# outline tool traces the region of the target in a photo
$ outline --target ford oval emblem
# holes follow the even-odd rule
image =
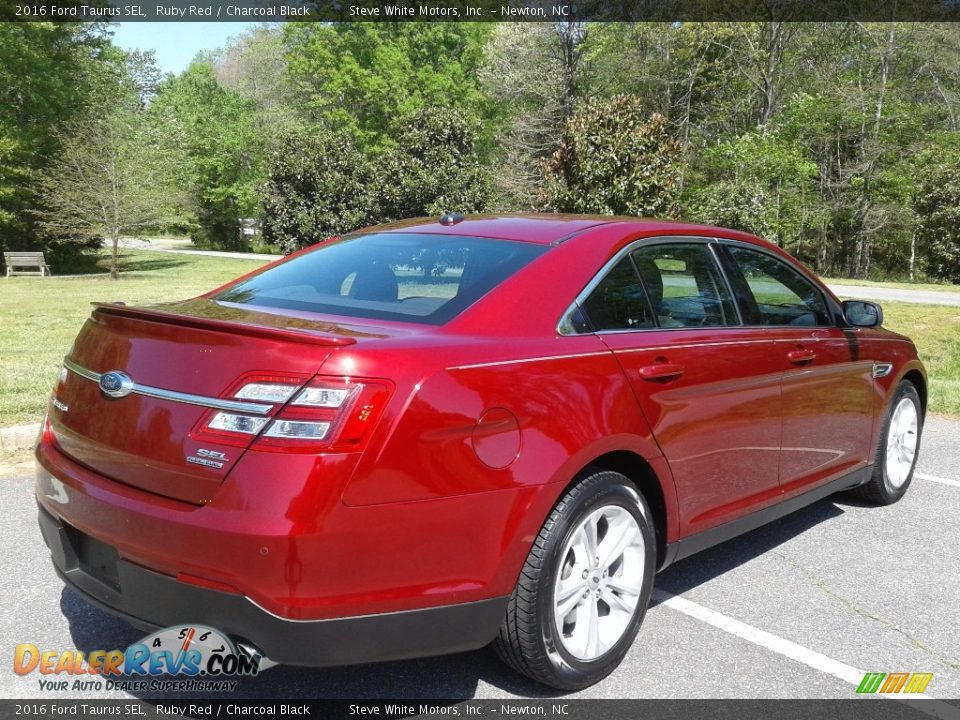
[[[105,395],[114,398],[121,398],[128,395],[132,392],[134,385],[132,378],[123,372],[117,371],[110,371],[101,375],[98,383],[101,390]]]

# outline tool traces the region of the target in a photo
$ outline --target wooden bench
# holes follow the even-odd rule
[[[38,275],[43,276],[52,274],[50,268],[47,264],[42,252],[3,252],[4,262],[6,269],[6,276],[9,277],[13,275]],[[21,268],[36,268],[36,270],[24,270]]]

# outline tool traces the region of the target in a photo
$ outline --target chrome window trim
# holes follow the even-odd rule
[[[259,415],[268,415],[273,409],[274,405],[231,400],[186,393],[140,384],[135,382],[131,391],[132,393],[148,397],[215,409],[247,413]],[[64,358],[63,365],[68,371],[93,382],[98,383],[102,374],[83,367],[75,363],[68,358]]]
[[[779,326],[761,325],[748,325],[744,323],[740,306],[735,294],[731,296],[741,324],[708,327],[646,328],[607,330],[583,333],[569,332],[564,330],[564,324],[568,324],[572,315],[619,261],[634,250],[643,245],[670,244],[681,242],[686,244],[699,243],[708,245],[714,260],[719,267],[723,279],[732,294],[733,290],[724,266],[717,254],[716,246],[723,245],[738,247],[759,252],[787,265],[785,260],[762,246],[732,238],[709,236],[677,236],[651,236],[639,238],[629,243],[608,261],[577,296],[561,317],[555,329],[559,336],[576,336],[632,333],[745,329],[775,330]],[[789,262],[788,266],[809,282],[820,296],[828,310],[838,311],[836,305],[827,293],[821,288],[819,279],[793,264]],[[840,327],[835,321],[825,325],[807,326],[796,326],[801,330],[806,328],[819,329]]]

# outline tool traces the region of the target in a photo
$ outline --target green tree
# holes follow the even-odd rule
[[[15,23],[0,23],[0,247],[36,247],[39,241],[32,212],[42,206],[43,200],[34,182],[57,154],[59,143],[59,128],[84,114],[91,104],[95,86],[122,62],[122,54],[110,48],[104,26],[100,24],[48,23],[37,22]]]
[[[679,171],[681,162],[680,145],[669,133],[666,119],[658,114],[648,116],[638,98],[619,95],[608,99],[589,101],[576,111],[566,125],[559,148],[544,166],[545,182],[544,206],[553,211],[613,215],[621,214],[673,218],[678,212]]]
[[[815,229],[820,221],[817,188],[818,168],[801,147],[787,142],[771,128],[761,128],[705,149],[697,158],[699,175],[691,185],[687,206],[691,219],[735,228],[756,234],[800,254],[804,236]]]
[[[284,40],[284,29],[277,25],[261,25],[253,28],[235,38],[224,48],[213,54],[212,59],[216,79],[222,87],[253,103],[256,109],[254,120],[258,135],[276,137],[296,130],[303,124],[304,115],[294,93],[288,69],[288,55]]]
[[[380,214],[385,218],[398,219],[428,215],[438,215],[445,211],[476,212],[486,209],[490,191],[489,173],[478,155],[479,121],[456,109],[440,107],[427,107],[407,118],[396,140],[397,144],[377,165],[382,168],[378,182]]]
[[[162,83],[148,111],[157,122],[167,124],[169,137],[175,138],[176,149],[187,157],[182,182],[190,191],[197,223],[190,233],[197,244],[241,248],[240,219],[257,215],[259,208],[258,187],[264,178],[265,133],[258,127],[256,102],[222,86],[217,81],[213,62],[207,57],[194,62],[181,75]]]
[[[387,150],[399,128],[397,122],[427,106],[453,106],[483,117],[487,108],[487,99],[480,89],[477,72],[491,23],[435,23],[431,22],[355,23],[291,23],[286,26],[289,74],[298,99],[313,118],[333,130],[349,132],[364,152]]]
[[[545,23],[516,22],[497,24],[485,48],[479,75],[484,90],[497,104],[499,134],[495,162],[497,169],[493,181],[497,194],[494,202],[502,209],[531,209],[542,191],[541,161],[556,151],[564,126],[584,92],[583,54],[589,45],[587,26],[581,22]]]
[[[0,227],[12,224],[16,219],[14,213],[10,209],[11,202],[16,196],[20,187],[27,178],[26,171],[15,162],[19,154],[17,143],[4,128],[0,125]]]
[[[45,207],[38,212],[42,228],[52,237],[83,241],[92,237],[105,236],[111,247],[110,275],[115,279],[119,274],[118,250],[120,237],[172,221],[177,215],[178,188],[174,169],[176,161],[167,150],[167,145],[157,133],[144,123],[142,117],[128,104],[121,103],[109,111],[91,114],[66,126],[58,156],[42,177],[38,186],[45,199]]]

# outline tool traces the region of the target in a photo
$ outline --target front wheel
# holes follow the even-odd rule
[[[854,495],[879,505],[893,504],[903,497],[911,483],[918,456],[923,417],[920,397],[914,385],[908,381],[901,381],[893,394],[884,422],[871,479],[865,484],[851,491]]]
[[[588,472],[561,499],[534,542],[509,603],[507,613],[494,646],[500,657],[517,671],[557,689],[574,690],[594,684],[612,672],[627,654],[647,608],[652,590],[656,559],[655,534],[648,505],[625,476],[611,471]]]

